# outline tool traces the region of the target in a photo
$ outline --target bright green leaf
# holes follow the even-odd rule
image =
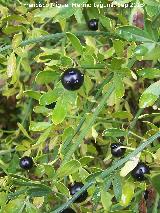
[[[134,195],[134,191],[135,187],[134,183],[128,182],[127,182],[123,185],[122,190],[122,194],[120,202],[120,206],[121,205],[125,207],[129,205]]]
[[[149,86],[142,94],[139,101],[140,108],[143,108],[148,107],[153,105],[158,98],[160,94],[160,81],[158,81],[154,83]]]
[[[101,192],[101,200],[104,210],[109,211],[112,204],[112,198],[113,196],[108,192],[104,189],[102,189]]]
[[[63,100],[62,98],[59,98],[57,101],[56,105],[52,113],[52,119],[53,123],[57,125],[58,124],[62,122],[65,118],[67,114],[67,105]]]
[[[159,78],[160,78],[160,69],[152,68],[145,68],[141,69],[137,71],[138,75],[144,78],[150,79]]]
[[[81,45],[80,41],[74,34],[70,33],[67,32],[67,36],[70,41],[72,44],[75,50],[80,54],[82,54],[83,50],[83,46]]]
[[[27,90],[23,92],[25,93],[24,94],[36,100],[39,100],[41,96],[40,92],[37,91]]]
[[[47,84],[51,82],[53,82],[58,79],[59,75],[57,72],[51,71],[42,71],[38,73],[35,80],[37,84]]]
[[[76,160],[70,160],[70,161],[61,166],[57,171],[57,175],[61,178],[65,176],[71,175],[72,174],[78,171],[81,166],[80,162]]]
[[[40,105],[48,105],[54,102],[56,102],[56,101],[59,97],[61,94],[63,90],[58,88],[53,89],[55,90],[49,90],[49,91],[45,93],[41,96],[39,101]]]
[[[114,137],[112,136],[117,137],[126,136],[128,134],[127,131],[121,129],[115,128],[109,128],[105,130],[103,134],[105,136],[110,137]]]
[[[47,122],[37,122],[31,121],[29,129],[31,131],[42,131],[46,129],[51,126],[51,124]]]
[[[124,26],[117,28],[117,31],[116,31],[118,35],[124,39],[128,40],[129,41],[145,42],[154,42],[154,41],[146,31],[140,29],[140,28],[132,26]]]

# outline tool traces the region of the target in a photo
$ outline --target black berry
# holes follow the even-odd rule
[[[19,164],[22,169],[28,170],[32,168],[33,166],[33,159],[31,157],[25,156],[21,158]]]
[[[50,109],[54,109],[54,108],[56,104],[56,102],[54,102],[50,104],[45,106],[46,108]]]
[[[71,208],[67,208],[60,213],[77,213]]]
[[[80,182],[76,182],[74,183],[70,185],[69,185],[68,189],[69,187],[70,195],[72,195],[72,196],[80,190],[84,185],[84,184]],[[88,196],[88,192],[86,191],[85,191],[73,202],[78,203],[85,201]]]
[[[84,80],[84,76],[78,69],[74,68],[70,68],[68,69],[62,74],[61,79],[62,85],[63,85],[65,89],[75,91],[73,90],[78,90],[83,84]]]
[[[145,174],[149,174],[150,172],[150,170],[148,166],[144,163],[138,163],[138,165],[133,169],[131,174],[134,179],[140,181],[146,180],[145,179]]]
[[[98,29],[98,20],[96,19],[92,19],[88,21],[88,28],[93,31],[99,30]]]
[[[121,148],[122,145],[119,143],[112,143],[111,146],[111,152],[114,157],[119,157],[123,156],[126,150],[125,148]]]

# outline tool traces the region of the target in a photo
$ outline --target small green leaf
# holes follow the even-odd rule
[[[50,127],[52,125],[50,123],[46,122],[37,122],[31,121],[29,129],[31,131],[42,131]]]
[[[47,189],[48,188],[38,187],[34,187],[36,188],[31,188],[27,190],[27,194],[31,197],[39,197],[46,196],[53,191],[49,188]]]
[[[60,60],[62,62],[60,62],[62,66],[68,66],[68,67],[73,65],[73,61],[70,57],[64,56],[62,56]]]
[[[147,43],[145,44],[146,46],[149,50],[143,57],[143,60],[154,60],[155,61],[159,59],[160,57],[160,45],[159,45],[156,43]]]
[[[38,213],[38,209],[32,204],[28,202],[26,202],[26,207],[25,211],[26,209],[26,213]]]
[[[24,127],[23,126],[23,125],[18,122],[17,124],[19,128],[24,135],[25,136],[31,140],[32,140],[32,139],[28,134]]]
[[[117,99],[121,99],[123,96],[125,91],[124,84],[120,75],[116,74],[115,74],[113,78],[114,83],[115,87],[115,98]]]
[[[108,192],[104,189],[102,189],[101,192],[101,200],[104,210],[109,211],[112,204],[112,198],[113,196]]]
[[[6,205],[4,210],[3,213],[12,213],[10,212],[15,213],[22,213],[24,205],[24,199],[20,198],[16,198],[18,199],[11,200],[9,201],[7,205]]]
[[[120,172],[120,176],[124,177],[128,175],[137,165],[138,164],[141,153],[140,152],[137,156],[130,160],[126,162],[124,166],[122,168]]]
[[[65,176],[71,175],[72,174],[78,171],[81,166],[80,162],[76,160],[70,160],[70,161],[61,166],[57,171],[57,175],[61,178]]]
[[[148,5],[158,7],[159,9],[159,2],[155,0],[149,1],[151,0],[144,0],[143,2]]]
[[[134,195],[134,191],[135,187],[134,183],[128,182],[126,182],[123,186],[121,199],[120,201],[120,205],[124,206],[124,207],[128,206],[132,199]]]
[[[124,42],[123,42],[120,40],[114,40],[113,42],[113,46],[115,50],[115,54],[116,52],[117,56],[122,57],[124,53],[124,44],[125,46]]]
[[[82,54],[83,50],[83,46],[81,44],[79,40],[74,34],[70,33],[66,33],[68,38],[72,44],[75,50],[80,54]]]
[[[129,133],[126,131],[121,129],[115,128],[108,128],[110,129],[106,129],[103,134],[105,136],[110,137],[114,137],[112,136],[117,137],[125,136]]]
[[[16,58],[14,52],[12,52],[8,59],[7,68],[7,73],[8,77],[14,76],[13,75],[16,71]]]
[[[31,73],[31,69],[29,61],[27,57],[23,57],[25,58],[22,58],[21,64],[25,72],[29,73],[30,74]],[[26,52],[22,53],[25,54],[25,53]],[[21,54],[20,53],[20,55],[21,55]]]
[[[158,98],[160,94],[160,81],[158,81],[154,83],[149,86],[142,94],[139,101],[140,108],[143,108],[148,107],[153,105]]]
[[[85,156],[81,158],[79,159],[81,160],[79,160],[82,166],[85,166],[93,160],[95,158],[92,156]]]
[[[70,196],[70,193],[68,188],[61,182],[54,182],[55,185],[59,192],[68,197]]]
[[[1,192],[0,193],[0,198],[1,196],[0,202],[0,206],[3,206],[7,200],[7,194],[3,191]]]
[[[59,96],[63,95],[61,94],[63,90],[59,88],[55,88],[54,90],[50,90],[42,95],[39,100],[40,105],[48,105],[54,102],[56,102],[56,101],[59,97]]]
[[[19,34],[15,34],[12,40],[12,47],[13,49],[17,48],[20,44],[22,40],[22,35],[20,32]]]
[[[148,48],[146,48],[146,47],[142,45],[139,45],[135,48],[134,53],[135,55],[139,56],[143,56],[148,52]]]
[[[36,100],[39,100],[41,96],[40,92],[37,91],[27,90],[23,92],[25,93],[24,94]]]
[[[111,58],[115,52],[115,51],[114,47],[109,48],[108,50],[103,53],[105,59]]]
[[[56,125],[62,122],[65,118],[67,114],[67,105],[62,98],[59,98],[57,101],[56,105],[52,113],[52,120],[55,125]]]
[[[36,144],[35,144],[31,147],[37,147],[41,144],[45,142],[49,135],[51,130],[51,126],[45,130],[40,136],[37,141]]]
[[[160,78],[160,69],[152,68],[145,68],[141,69],[137,71],[138,75],[144,78],[150,79],[159,78]]]
[[[16,32],[21,32],[21,31],[25,33],[27,33],[27,29],[23,26],[7,26],[7,27],[3,29],[3,32],[8,35]]]
[[[22,16],[18,15],[11,15],[9,16],[8,16],[2,19],[2,22],[12,21],[10,22],[14,21],[13,20],[17,22],[18,24],[18,22],[21,23],[25,24],[29,24],[30,23],[26,20],[27,19]]]
[[[105,16],[101,16],[99,22],[100,20],[100,22],[107,30],[111,31],[112,29],[112,23],[111,19]]]
[[[37,84],[47,84],[51,82],[53,82],[58,79],[59,75],[57,72],[51,71],[42,71],[38,73],[35,80]]]
[[[131,113],[126,111],[118,111],[112,114],[112,115],[114,118],[125,119],[131,120],[133,117]]]
[[[150,43],[154,42],[154,41],[146,31],[140,29],[140,28],[132,26],[124,26],[117,28],[116,33],[121,37],[124,39],[128,40],[129,41],[145,42],[152,42]]]

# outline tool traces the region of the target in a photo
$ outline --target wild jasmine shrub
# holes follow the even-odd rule
[[[51,212],[76,213],[130,212],[134,213],[159,212],[160,174],[160,157],[159,132],[160,116],[159,108],[160,82],[160,8],[158,0],[126,1],[112,1],[74,0],[53,2],[49,1],[6,1],[0,0],[0,37],[0,147],[0,207],[2,213],[38,213]]]

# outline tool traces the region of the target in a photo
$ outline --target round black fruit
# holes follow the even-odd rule
[[[33,159],[31,157],[25,156],[21,158],[19,164],[22,169],[28,170],[32,168],[33,166]]]
[[[131,174],[134,179],[140,181],[146,180],[145,179],[145,174],[149,174],[150,172],[150,170],[148,166],[144,163],[138,163],[138,165],[133,169]]]
[[[88,28],[93,31],[99,30],[98,29],[98,20],[96,19],[92,19],[88,21]]]
[[[68,189],[69,187],[70,195],[72,195],[72,196],[80,190],[84,185],[84,184],[80,182],[76,182],[74,183],[70,185],[69,185]],[[78,203],[85,201],[88,196],[88,192],[86,191],[85,191],[73,202]]]
[[[78,69],[74,68],[70,68],[68,69],[62,74],[61,79],[62,85],[63,85],[65,89],[75,91],[73,90],[78,90],[83,84],[84,80],[84,76]]]
[[[46,108],[50,109],[54,109],[54,108],[56,104],[56,102],[54,102],[50,104],[45,106]]]
[[[125,148],[121,148],[122,145],[119,143],[112,143],[111,146],[111,152],[114,157],[119,157],[123,156],[126,150]]]
[[[67,208],[60,213],[77,213],[71,208]]]

